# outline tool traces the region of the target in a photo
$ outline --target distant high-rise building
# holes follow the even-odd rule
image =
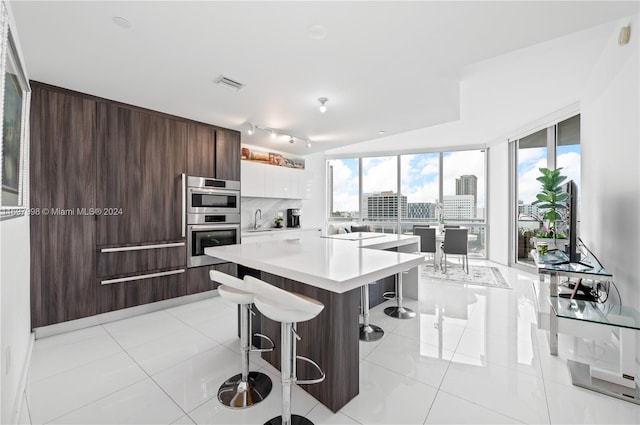
[[[435,218],[435,213],[436,203],[420,202],[412,203],[407,203],[408,211],[407,219],[431,219]]]
[[[477,205],[477,177],[474,175],[463,175],[458,179],[456,179],[456,195],[473,195],[473,216],[469,218],[475,218],[476,211]]]
[[[535,217],[537,218],[539,213],[537,204],[535,205],[519,203],[518,208],[518,212],[525,215]]]
[[[475,218],[476,211],[474,197],[473,195],[451,195],[443,197],[444,219],[447,220],[459,220]]]
[[[367,215],[362,215],[366,217],[371,221],[385,221],[396,220],[398,216],[398,197],[396,193],[389,191],[384,192],[363,194],[363,209],[366,203]],[[400,197],[400,214],[401,218],[407,218],[407,197],[402,195]]]

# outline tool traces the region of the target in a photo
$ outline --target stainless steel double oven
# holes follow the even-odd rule
[[[187,261],[188,267],[195,267],[225,262],[204,254],[204,249],[208,247],[236,244],[240,242],[240,182],[189,176],[186,180],[186,199],[182,201],[186,203],[187,239],[188,250]]]

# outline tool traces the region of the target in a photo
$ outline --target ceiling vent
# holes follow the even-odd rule
[[[238,91],[245,85],[229,78],[224,76],[221,76],[217,79],[216,79],[215,83],[221,86]]]

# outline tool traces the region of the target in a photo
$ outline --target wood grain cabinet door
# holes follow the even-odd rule
[[[187,171],[190,176],[212,178],[216,178],[216,132],[215,127],[193,123],[189,123],[188,128],[187,157]]]
[[[34,212],[30,218],[31,282],[31,307],[32,327],[39,327],[96,314],[95,259],[95,216],[82,214],[77,211],[83,208],[89,209],[96,207],[96,165],[95,161],[96,139],[95,135],[96,105],[93,100],[62,90],[53,90],[32,81],[30,156],[30,206]]]
[[[215,177],[218,179],[240,181],[240,133],[232,130],[216,129],[216,172]]]
[[[183,230],[182,175],[185,171],[187,123],[133,109],[99,102],[97,126],[99,138],[98,143],[97,166],[98,183],[97,192],[98,205],[105,209],[116,209],[115,215],[101,215],[97,221],[97,246],[110,246],[183,240]]]

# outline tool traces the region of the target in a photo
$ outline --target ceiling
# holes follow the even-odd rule
[[[463,68],[480,61],[570,34],[638,12],[638,1],[498,2],[260,2],[111,1],[42,2],[12,1],[11,5],[29,79],[35,80],[204,122],[243,131],[243,143],[303,155],[458,120],[460,116],[459,78]],[[309,149],[300,139],[291,145],[284,136],[272,140],[267,132],[246,135],[251,122],[312,142]],[[246,85],[239,92],[214,84],[221,74]],[[124,17],[131,25],[124,29],[113,22],[113,17]],[[326,114],[319,113],[319,97],[328,97]]]

